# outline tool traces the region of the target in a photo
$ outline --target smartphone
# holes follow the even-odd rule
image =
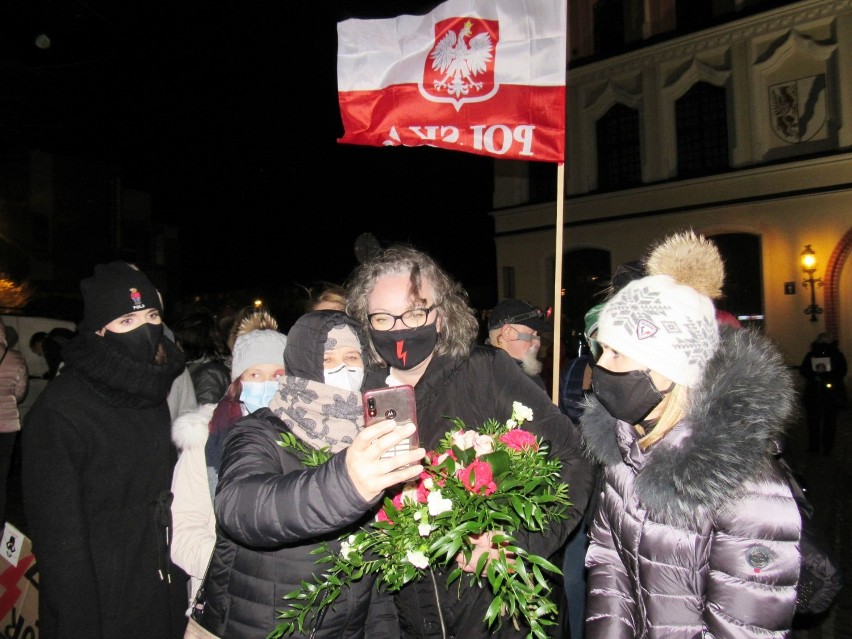
[[[391,419],[396,420],[397,424],[413,423],[416,427],[416,404],[414,388],[410,385],[403,385],[363,391],[363,406],[365,426],[368,427],[378,422]],[[416,429],[413,434],[383,454],[383,458],[391,457],[396,455],[419,447],[419,436]]]

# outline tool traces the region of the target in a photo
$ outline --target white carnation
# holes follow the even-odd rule
[[[421,551],[417,550],[418,551],[409,551],[406,556],[406,559],[413,565],[418,568],[423,569],[428,568],[428,559],[425,554]]]
[[[533,410],[518,402],[513,402],[513,411],[512,418],[517,421],[518,424],[522,424],[526,421],[533,421]]]
[[[444,498],[439,490],[429,493],[427,500],[428,512],[433,517],[452,510],[453,504],[451,500]]]

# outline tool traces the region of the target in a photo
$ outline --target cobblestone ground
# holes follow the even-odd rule
[[[846,580],[846,584],[831,609],[817,618],[799,620],[792,639],[852,639],[852,588],[849,584],[852,577],[852,411],[841,412],[835,446],[830,456],[807,452],[806,425],[802,422],[798,423],[789,434],[788,450],[792,464],[804,477],[808,496],[814,507],[816,523],[830,542],[841,563]]]

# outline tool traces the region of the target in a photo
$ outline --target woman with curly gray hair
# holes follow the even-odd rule
[[[476,344],[477,323],[465,291],[428,255],[409,246],[393,246],[357,267],[347,285],[348,313],[366,326],[373,364],[367,369],[363,389],[409,384],[415,388],[417,417],[421,446],[433,450],[452,425],[446,417],[458,417],[473,429],[491,418],[504,422],[512,415],[513,402],[519,402],[532,409],[534,417],[527,429],[549,442],[552,455],[562,461],[562,480],[569,484],[572,503],[567,518],[541,533],[517,533],[519,545],[529,552],[547,557],[557,552],[582,515],[591,487],[591,468],[582,454],[579,432],[505,351]],[[483,578],[466,580],[446,589],[447,569],[436,569],[435,579],[411,582],[395,594],[402,638],[445,637],[525,637],[530,629],[507,624],[491,632],[483,619],[492,601],[491,589]],[[494,553],[489,535],[479,537],[471,557],[456,556],[459,568],[473,574],[480,556]]]
[[[478,326],[474,311],[470,308],[466,291],[443,271],[431,256],[411,247],[399,245],[389,248],[356,270],[347,287],[349,301],[346,311],[365,326],[370,326],[367,296],[379,279],[389,276],[405,276],[409,278],[409,284],[412,298],[422,304],[426,302],[421,290],[423,280],[430,284],[434,295],[433,304],[436,321],[440,318],[443,330],[439,331],[434,354],[461,357],[468,356],[478,334]],[[370,341],[371,355],[375,363],[386,363]]]

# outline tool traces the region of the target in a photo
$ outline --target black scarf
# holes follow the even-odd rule
[[[108,341],[94,333],[80,333],[65,345],[62,352],[64,364],[60,374],[74,374],[90,387],[111,406],[147,408],[155,406],[165,401],[171,388],[172,383],[184,368],[185,363],[184,354],[165,336],[161,341],[166,353],[166,361],[162,364],[144,363],[131,359],[124,352],[113,347]]]

